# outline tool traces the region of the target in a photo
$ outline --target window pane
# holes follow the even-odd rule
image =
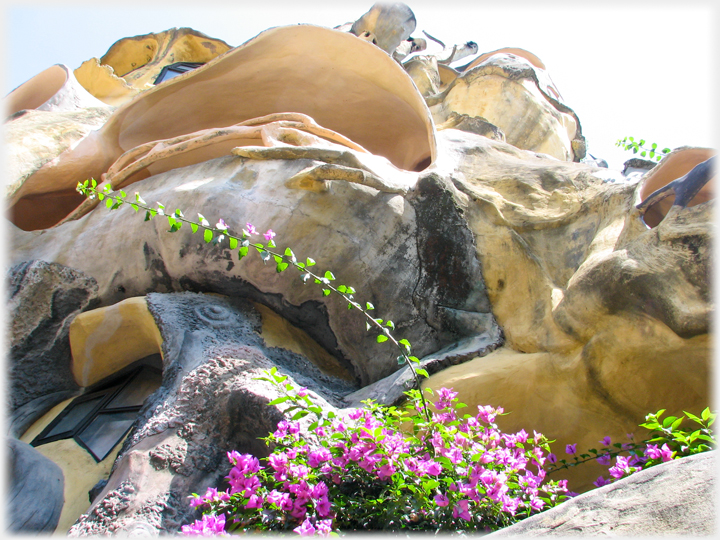
[[[107,396],[103,395],[90,400],[72,404],[68,407],[70,410],[54,428],[42,438],[50,437],[74,430],[87,416],[100,401]]]
[[[77,436],[91,451],[100,462],[106,456],[122,438],[127,431],[131,426],[137,417],[137,411],[132,412],[105,413],[99,415]]]
[[[143,368],[133,379],[116,397],[111,400],[106,409],[135,406],[141,406],[147,397],[159,387],[162,381],[162,374],[158,371],[153,369]]]

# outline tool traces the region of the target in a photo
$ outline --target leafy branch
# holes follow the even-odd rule
[[[635,142],[634,137],[625,137],[616,141],[616,146],[621,147],[625,150],[632,151],[634,155],[640,153],[640,157],[649,157],[650,159],[654,159],[659,162],[666,155],[671,152],[671,148],[664,148],[659,151],[657,143],[652,143],[649,148],[645,146],[646,142],[643,138]]]
[[[358,309],[366,318],[366,330],[379,329],[381,333],[375,338],[378,343],[389,342],[396,346],[400,353],[396,361],[401,365],[407,363],[419,389],[421,380],[419,376],[428,377],[427,371],[419,367],[419,359],[411,354],[411,343],[406,339],[396,340],[390,332],[395,329],[394,321],[375,318],[368,312],[375,309],[371,302],[366,302],[364,307],[353,298],[357,291],[352,287],[345,285],[333,286],[331,282],[337,280],[330,270],[321,275],[309,270],[317,263],[308,256],[304,262],[299,261],[293,251],[288,247],[281,253],[273,249],[277,247],[272,238],[276,235],[271,229],[264,234],[267,244],[251,241],[251,237],[258,234],[253,225],[248,222],[240,235],[231,234],[225,221],[220,218],[214,227],[203,215],[198,213],[198,222],[187,218],[179,208],[168,214],[165,206],[158,202],[156,208],[150,207],[136,191],[134,200],[128,200],[128,194],[122,190],[114,192],[108,183],[100,190],[94,178],[78,183],[76,190],[90,199],[104,200],[107,209],[115,210],[128,203],[136,213],[145,209],[145,221],[149,221],[158,216],[164,216],[168,221],[170,228],[167,232],[176,233],[185,224],[189,225],[193,234],[201,230],[205,242],[216,246],[227,238],[229,248],[232,252],[237,249],[239,261],[243,259],[254,247],[265,264],[272,259],[276,265],[276,270],[279,274],[292,266],[299,271],[305,284],[310,278],[321,287],[324,297],[334,293],[342,297],[347,303],[349,309]],[[426,418],[430,421],[429,409],[422,392],[419,392]]]
[[[632,456],[643,459],[647,467],[661,461],[657,458],[648,457],[647,447],[652,444],[656,447],[661,444],[667,445],[668,452],[672,452],[672,457],[687,456],[711,450],[716,444],[716,440],[710,427],[716,419],[716,413],[712,413],[708,407],[704,409],[699,417],[689,412],[683,411],[689,420],[698,425],[700,429],[686,430],[681,428],[685,416],[678,417],[670,416],[660,420],[666,409],[647,415],[644,423],[638,425],[651,431],[649,437],[640,443],[618,443],[603,448],[599,451],[595,449],[588,449],[589,454],[582,454],[574,456],[574,462],[569,462],[565,459],[559,460],[556,466],[548,469],[549,473],[581,464],[594,459],[602,459],[608,462],[624,452],[628,452]]]

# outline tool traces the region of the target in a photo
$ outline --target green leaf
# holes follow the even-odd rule
[[[669,416],[664,419],[662,423],[662,427],[667,428],[677,420],[677,417],[673,416]]]
[[[91,180],[91,184],[92,188],[96,188],[97,187],[97,183],[95,179],[93,177]]]
[[[356,293],[356,290],[352,287],[348,287],[347,289],[347,293],[351,295]]]
[[[306,260],[306,266],[312,266],[316,264],[316,263],[313,259],[308,257]]]
[[[652,143],[651,147],[654,151],[656,149],[658,145],[656,143]]]
[[[238,239],[234,237],[229,237],[229,246],[231,250],[233,250],[237,248],[238,243]]]
[[[339,285],[337,288],[337,290],[341,293],[346,293],[347,291],[347,287],[344,285]]]
[[[643,150],[641,153],[641,156],[644,157],[647,155],[647,152]]]
[[[238,254],[239,256],[239,260],[248,255],[249,248],[248,246],[244,246],[240,248]]]
[[[109,197],[107,198],[106,199],[106,206],[107,208],[111,208],[113,205],[113,199]]]
[[[331,290],[329,289],[323,289],[323,295],[326,296],[330,295],[331,294]]]
[[[388,340],[388,338],[386,335],[382,334],[381,334],[376,337],[378,343],[382,343]]]
[[[284,262],[279,262],[281,263],[277,263],[276,271],[279,273],[280,273],[287,269],[289,265],[288,263]]]
[[[277,247],[275,243],[272,239],[270,239],[267,244],[267,247],[272,248],[273,248]]]
[[[325,279],[327,279],[331,281],[336,279],[332,272],[328,270],[329,271],[326,271],[324,275]]]
[[[135,196],[136,202],[140,204],[147,205],[147,204],[143,199],[138,192],[135,192]]]
[[[711,413],[709,407],[707,407],[701,412],[701,416],[703,421],[707,421],[710,417]]]
[[[191,227],[192,233],[198,232],[197,231],[199,227],[197,223],[192,222],[190,225],[191,225]]]
[[[145,217],[144,221],[150,221],[152,217],[149,211],[146,211]]]
[[[405,364],[406,360],[406,358],[402,355],[401,355],[397,357],[396,360],[399,365],[401,365]]]
[[[139,206],[137,204],[131,203],[130,204],[131,206],[136,213],[139,209]]]
[[[207,243],[211,242],[213,238],[213,234],[211,229],[205,229],[204,234],[204,241]]]
[[[680,426],[684,418],[685,417],[681,417],[672,423],[672,424],[670,429],[674,431],[675,430]]]
[[[429,374],[428,373],[425,369],[420,368],[415,370],[417,374],[426,378],[429,378]]]
[[[366,302],[366,310],[373,310],[375,309],[372,303],[368,302]]]
[[[310,413],[306,410],[300,410],[294,415],[293,415],[291,419],[294,421],[298,420],[308,415]]]
[[[390,328],[394,330],[395,329],[395,325],[394,325],[393,321],[389,320],[387,321],[386,321],[385,325]]]
[[[283,403],[291,399],[291,397],[289,396],[282,396],[273,400],[266,405],[271,406],[276,405],[282,403]]]

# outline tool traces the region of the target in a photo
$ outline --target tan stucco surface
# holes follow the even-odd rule
[[[60,466],[64,476],[64,496],[65,502],[54,535],[59,536],[66,536],[67,532],[72,525],[91,506],[88,493],[99,481],[108,477],[113,463],[122,445],[122,439],[102,462],[96,462],[89,452],[76,443],[73,439],[64,439],[34,447],[42,454]],[[23,435],[20,440],[29,444],[65,407],[71,403],[74,399],[68,399],[54,407],[33,424]]]
[[[119,106],[131,99],[140,92],[153,88],[155,80],[165,66],[178,62],[205,63],[228,51],[232,48],[224,41],[212,38],[188,28],[175,28],[166,31],[121,39],[115,43],[101,59],[95,58],[86,61],[74,71],[75,76],[85,89],[97,98],[110,105]]]
[[[309,359],[325,373],[351,381],[351,376],[344,367],[339,364],[337,360],[314,341],[302,330],[293,325],[272,310],[261,304],[253,303],[255,309],[260,312],[262,319],[262,330],[261,335],[268,346],[288,349]]]

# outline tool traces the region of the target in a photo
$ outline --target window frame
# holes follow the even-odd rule
[[[174,72],[178,74],[175,77],[196,69],[205,64],[201,62],[175,62],[175,63],[164,66],[152,84],[157,85],[172,79],[172,77],[166,79],[164,78],[168,72]]]
[[[140,405],[107,408],[113,399],[136,380],[144,370],[160,375],[162,381],[162,370],[148,364],[139,366],[127,373],[121,378],[116,377],[103,384],[104,388],[78,396],[33,439],[30,444],[34,447],[65,439],[72,439],[79,445],[89,452],[96,462],[100,462],[105,459],[132,428],[132,424],[119,436],[117,440],[104,455],[99,456],[80,438],[80,434],[96,419],[103,414],[108,414],[130,412],[139,412],[147,399],[157,388],[150,393]],[[80,404],[97,398],[103,396],[97,404],[84,415],[72,429],[48,436],[56,426]]]

